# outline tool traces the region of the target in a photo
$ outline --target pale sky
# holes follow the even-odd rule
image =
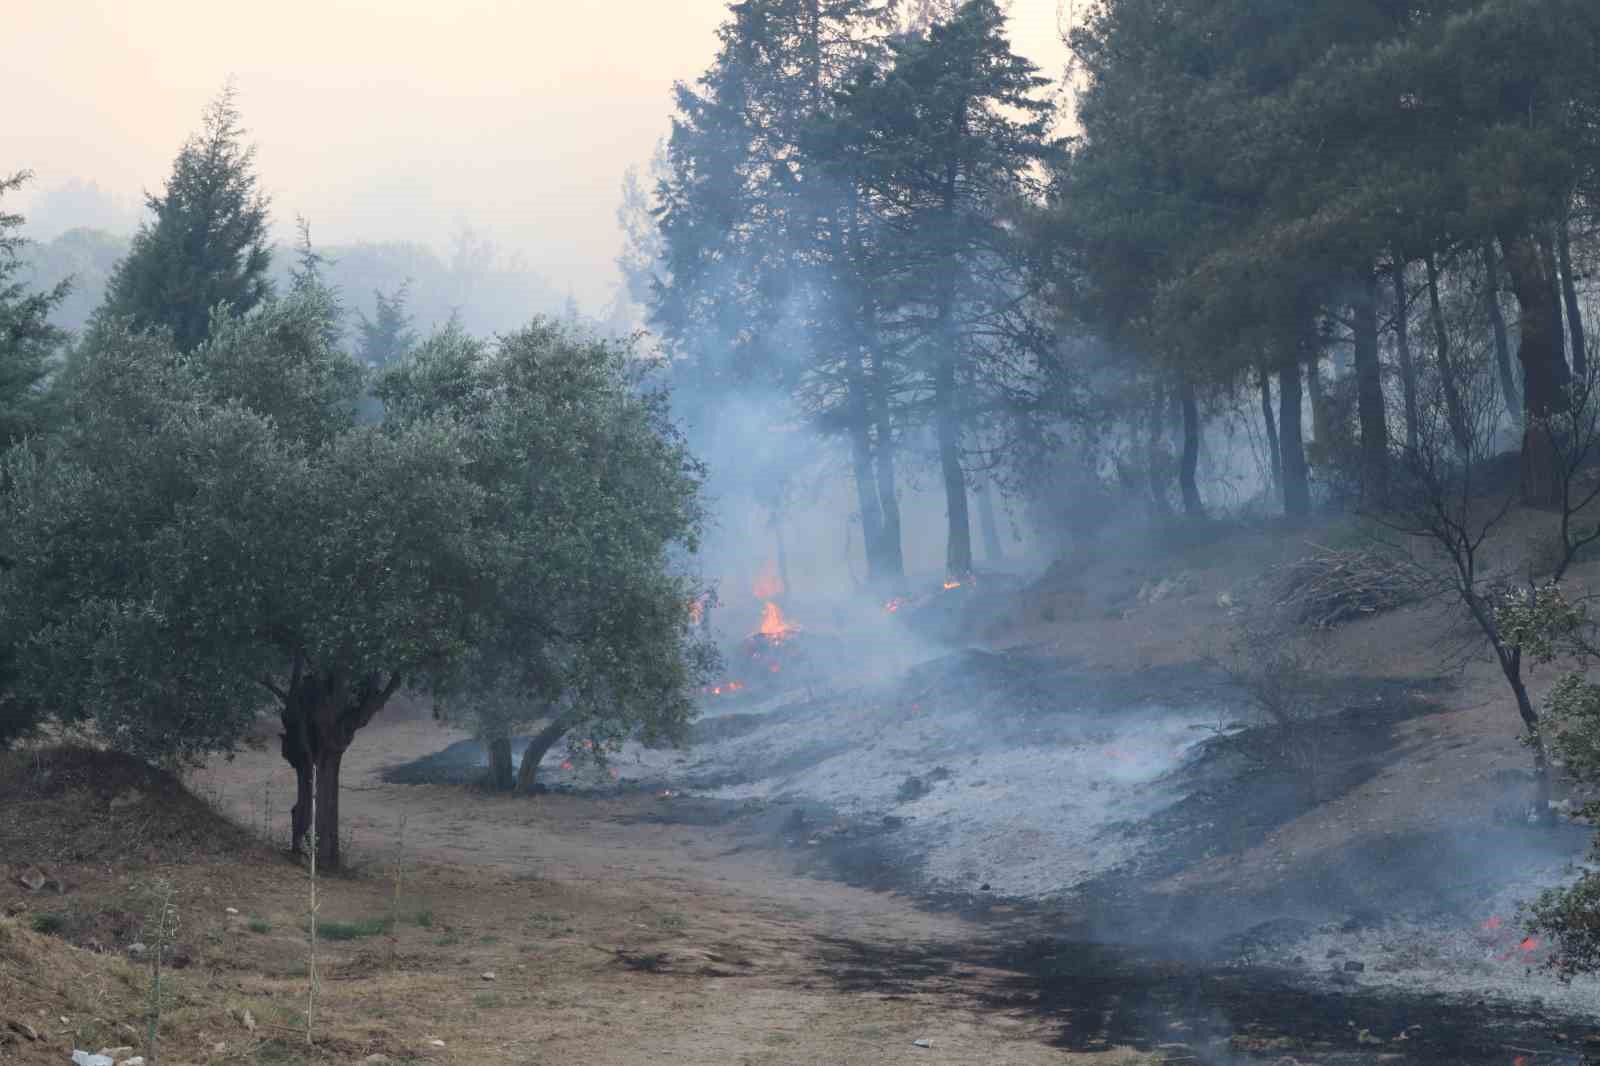
[[[619,236],[614,217],[623,169],[644,162],[668,127],[671,83],[696,78],[716,51],[714,32],[726,10],[722,0],[281,0],[266,5],[207,0],[4,0],[6,40],[0,70],[0,172],[31,168],[37,192],[79,177],[131,201],[160,186],[184,137],[197,126],[204,105],[232,75],[276,220],[286,232],[296,213],[309,217],[319,243],[410,238],[441,246],[462,221],[484,229],[593,311],[609,297]],[[1012,0],[1013,44],[1055,77],[1065,59],[1056,28],[1058,0]]]

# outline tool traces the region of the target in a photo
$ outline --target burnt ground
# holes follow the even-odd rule
[[[1049,898],[1018,899],[977,886],[960,891],[928,883],[926,843],[895,810],[847,812],[811,794],[733,799],[706,793],[766,776],[798,774],[835,756],[840,746],[798,747],[769,766],[699,767],[691,791],[617,817],[629,825],[738,827],[742,841],[729,854],[750,848],[786,848],[799,871],[916,898],[922,906],[982,922],[991,932],[981,943],[893,949],[844,939],[822,941],[830,972],[841,988],[892,995],[931,976],[957,980],[972,966],[1006,973],[1001,990],[985,993],[992,1009],[1028,1012],[1054,1026],[1061,1047],[1080,1052],[1121,1046],[1165,1050],[1201,1063],[1505,1063],[1578,1063],[1594,1024],[1568,1010],[1491,995],[1420,994],[1379,985],[1333,961],[1295,954],[1314,935],[1374,929],[1394,920],[1464,922],[1505,882],[1504,866],[1480,861],[1487,854],[1558,863],[1580,854],[1589,834],[1581,827],[1539,832],[1513,822],[1362,834],[1337,851],[1318,853],[1254,882],[1180,887],[1186,870],[1258,847],[1275,830],[1366,785],[1415,753],[1414,723],[1436,712],[1451,686],[1441,679],[1415,683],[1356,679],[1326,686],[1316,787],[1283,759],[1281,734],[1265,726],[1219,732],[1198,744],[1161,782],[1179,798],[1149,816],[1119,828],[1140,843],[1134,857]],[[1006,745],[1048,742],[1073,715],[1113,716],[1126,708],[1237,698],[1223,677],[1195,668],[1156,668],[1131,675],[1092,674],[1020,653],[967,652],[912,669],[901,684],[905,701],[941,700],[994,707],[990,738]],[[840,713],[830,697],[808,697],[767,711],[731,711],[699,723],[703,743]],[[442,771],[448,781],[481,772],[481,749],[462,741],[443,752],[385,773],[391,782]],[[1513,810],[1520,781],[1509,773],[1490,802]],[[670,775],[604,785],[607,792],[660,788]],[[586,786],[576,781],[555,787],[581,793]]]
[[[1069,1051],[1093,1051],[1119,1046],[1168,1051],[1170,1061],[1226,1066],[1262,1063],[1350,1066],[1395,1062],[1441,1066],[1521,1062],[1523,1066],[1600,1062],[1600,1030],[1593,1021],[1485,1000],[1467,1003],[1447,998],[1304,988],[1292,973],[1266,968],[1225,968],[1099,943],[1046,940],[1018,943],[990,950],[940,947],[891,950],[854,941],[830,940],[825,942],[836,980],[845,990],[904,993],[933,977],[958,977],[978,966],[1010,973],[988,997],[991,1009],[1027,1011],[1049,1019],[1056,1028],[1055,1044]]]

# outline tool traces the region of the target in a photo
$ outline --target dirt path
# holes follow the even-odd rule
[[[956,918],[925,913],[899,898],[797,875],[781,854],[758,846],[735,825],[685,825],[664,818],[672,801],[640,795],[606,798],[554,794],[533,798],[490,795],[452,786],[388,784],[380,777],[383,768],[430,753],[469,735],[426,721],[379,721],[359,736],[344,760],[340,807],[347,844],[355,866],[389,862],[404,818],[404,847],[411,862],[480,868],[555,881],[599,894],[636,892],[646,882],[654,893],[690,900],[742,901],[757,913],[772,916],[804,914],[808,929],[819,935],[890,941],[948,941],[979,936],[979,929]],[[191,787],[223,808],[239,824],[262,825],[270,802],[275,835],[287,835],[287,811],[293,800],[294,776],[272,746],[214,763],[190,777]]]
[[[886,976],[879,990],[840,980],[855,944],[892,948],[977,940],[984,930],[960,918],[919,911],[904,899],[799,876],[784,854],[742,834],[738,825],[662,824],[658,814],[668,801],[644,795],[610,799],[549,795],[535,799],[488,796],[456,787],[391,785],[380,780],[382,768],[438,749],[461,737],[426,721],[379,722],[361,735],[345,760],[341,807],[358,876],[329,884],[330,915],[354,918],[385,904],[385,872],[402,817],[409,874],[406,909],[426,908],[431,928],[404,930],[401,975],[374,966],[370,986],[334,985],[332,1016],[354,1020],[374,998],[412,1016],[398,1035],[362,1040],[358,1025],[341,1029],[351,1050],[410,1054],[443,1038],[446,1061],[578,1062],[630,1066],[645,1063],[878,1063],[912,1055],[926,1063],[1140,1063],[1147,1058],[1108,1047],[1103,1053],[1067,1054],[1049,1045],[1056,1034],[1028,1005],[1000,1011],[982,1001],[1006,976],[974,965]],[[272,746],[196,772],[190,784],[244,825],[263,825],[269,798],[276,834],[283,835],[294,779]],[[288,898],[241,901],[245,913],[295,906]],[[283,979],[257,978],[262,996],[276,995]],[[484,1004],[524,1008],[493,1011]]]

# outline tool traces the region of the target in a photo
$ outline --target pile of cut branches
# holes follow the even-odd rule
[[[1314,545],[1311,554],[1269,569],[1258,594],[1261,605],[1294,623],[1325,628],[1399,607],[1423,597],[1423,574],[1412,560],[1393,548],[1377,545],[1348,549],[1334,549]]]

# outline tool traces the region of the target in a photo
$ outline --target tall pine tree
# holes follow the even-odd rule
[[[246,144],[231,84],[206,109],[201,129],[181,148],[162,193],[147,195],[147,207],[154,217],[142,225],[128,254],[111,277],[100,315],[131,320],[134,330],[169,329],[180,350],[191,351],[208,337],[212,308],[225,303],[240,313],[251,309],[270,293],[267,197],[259,191],[254,166],[255,148]]]
[[[21,215],[0,210],[0,449],[41,428],[44,399],[40,389],[52,355],[66,337],[48,321],[51,309],[68,295],[69,282],[63,281],[48,291],[30,292],[15,276],[21,268],[20,253],[25,241],[18,233],[24,219]],[[0,179],[0,197],[21,187],[32,175],[25,171]]]

